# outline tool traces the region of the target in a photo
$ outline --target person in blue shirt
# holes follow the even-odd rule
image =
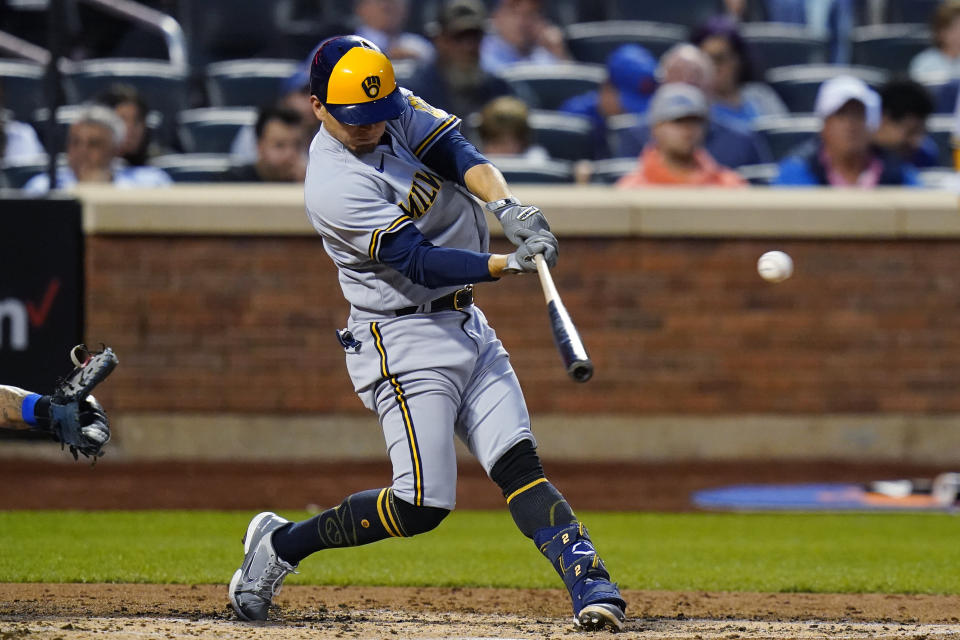
[[[57,168],[55,189],[70,189],[78,183],[110,183],[119,187],[155,187],[166,186],[172,183],[170,177],[159,168],[146,166],[140,167],[125,166],[118,158],[118,150],[125,137],[125,129],[122,120],[112,109],[102,105],[92,105],[84,108],[75,122],[71,124],[67,139],[67,165]],[[50,190],[48,174],[40,174],[30,179],[23,188],[31,195],[42,195]]]
[[[870,188],[881,186],[919,186],[919,179],[915,168],[871,144],[871,133],[877,129],[880,119],[880,97],[862,81],[850,76],[838,76],[823,83],[819,89],[815,104],[815,112],[824,122],[819,138],[805,145],[794,155],[781,162],[778,175],[771,184],[778,186],[824,186]]]
[[[593,126],[593,138],[595,142],[594,160],[609,157],[610,153],[607,141],[607,119],[612,116],[627,113],[642,115],[647,111],[651,97],[657,87],[656,75],[657,61],[647,49],[635,44],[625,44],[616,49],[606,60],[607,78],[600,88],[568,99],[559,107],[561,111],[589,118]]]
[[[757,117],[776,115],[787,115],[788,109],[770,85],[755,80],[753,66],[748,47],[739,31],[738,23],[730,16],[715,16],[696,29],[691,37],[691,42],[699,47],[712,61],[715,69],[711,113],[718,118],[735,121],[749,127]]]
[[[509,66],[519,63],[528,63],[551,64],[569,59],[561,29],[547,20],[543,13],[541,0],[498,0],[491,22],[492,29],[485,37],[481,46],[481,64],[485,70],[491,73],[498,73]]]

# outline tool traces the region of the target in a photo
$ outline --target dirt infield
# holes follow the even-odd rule
[[[572,627],[566,593],[560,590],[533,590],[288,586],[278,598],[273,621],[263,624],[239,623],[227,605],[225,585],[0,584],[0,640],[75,640],[90,638],[117,640],[216,638],[244,640],[366,638],[533,638],[545,640],[584,636]],[[88,465],[10,460],[0,466],[0,509],[87,508],[163,508],[288,509],[338,503],[346,493],[389,483],[389,467],[383,462],[336,464],[120,464],[105,460],[92,469]],[[701,593],[626,591],[630,620],[622,637],[666,639],[806,638],[960,638],[960,596]],[[742,482],[868,481],[885,478],[930,477],[948,469],[912,466],[821,463],[739,463],[627,465],[547,463],[547,471],[572,503],[580,509],[688,511],[690,491]],[[475,465],[462,465],[457,504],[462,508],[503,508],[503,496]],[[30,491],[23,491],[23,478],[30,478]]]
[[[582,636],[570,623],[567,595],[559,590],[466,589],[359,587],[289,587],[279,596],[271,623],[255,624],[239,623],[227,606],[225,585],[88,585],[0,584],[0,638],[61,639],[100,637],[116,640],[139,638],[213,637],[257,640],[313,638],[555,638]],[[623,638],[926,638],[960,638],[960,596],[774,594],[626,591],[630,616]]]

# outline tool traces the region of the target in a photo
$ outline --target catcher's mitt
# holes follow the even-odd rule
[[[79,453],[94,460],[103,455],[102,449],[110,439],[109,421],[102,408],[90,392],[111,373],[119,361],[111,348],[102,346],[100,351],[89,351],[85,345],[78,345],[71,350],[71,358],[76,368],[65,378],[58,382],[57,388],[51,397],[49,411],[49,428],[53,438],[68,448],[76,460]]]

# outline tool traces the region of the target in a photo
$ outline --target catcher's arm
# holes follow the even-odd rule
[[[110,438],[109,420],[102,408],[90,392],[112,372],[118,361],[112,350],[106,347],[97,352],[88,351],[85,346],[79,345],[71,351],[71,358],[76,366],[72,372],[58,383],[56,391],[51,395],[42,395],[7,386],[0,387],[0,411],[3,419],[2,426],[18,429],[31,428],[49,433],[54,440],[69,448],[76,460],[80,453],[95,460],[103,454],[102,450]]]
[[[11,429],[22,430],[31,428],[31,425],[24,421],[22,415],[22,405],[25,398],[31,394],[29,391],[13,386],[0,385],[0,427]]]

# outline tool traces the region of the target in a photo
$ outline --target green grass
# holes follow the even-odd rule
[[[625,588],[677,590],[933,593],[960,594],[960,519],[940,514],[663,514],[580,513],[616,580]],[[0,511],[0,582],[101,582],[226,583],[242,558],[240,539],[252,512],[114,512]],[[507,512],[464,512],[454,512],[439,529],[414,539],[392,539],[361,548],[324,551],[305,560],[289,584],[330,584],[476,586],[553,588],[560,584],[556,575],[527,539],[517,533]],[[285,517],[304,518],[306,513],[284,512]]]

